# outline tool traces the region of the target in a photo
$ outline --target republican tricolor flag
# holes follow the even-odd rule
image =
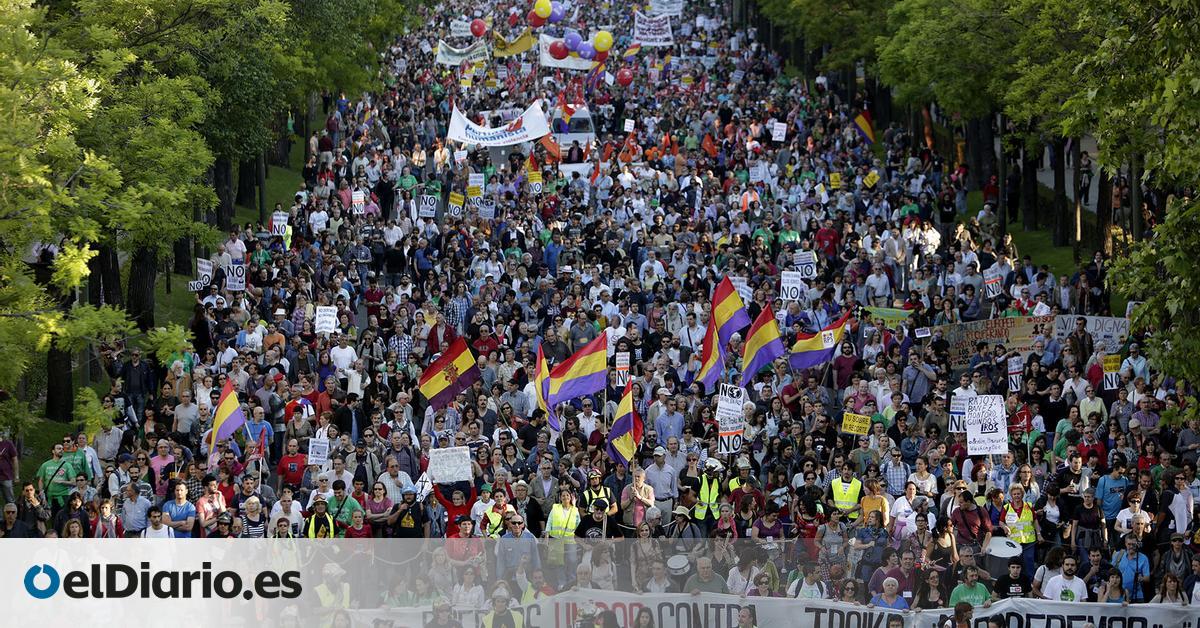
[[[609,434],[607,446],[607,452],[614,461],[629,467],[635,459],[638,446],[642,439],[644,431],[644,423],[640,416],[635,412],[632,396],[632,378],[627,384],[618,405],[615,420]]]

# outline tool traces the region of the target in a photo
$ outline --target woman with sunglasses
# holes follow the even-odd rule
[[[387,495],[385,485],[380,482],[375,482],[370,492],[364,502],[364,511],[367,523],[371,525],[374,537],[379,538],[385,536],[386,528],[383,524],[387,519],[393,504]]]

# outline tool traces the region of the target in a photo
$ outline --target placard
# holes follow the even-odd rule
[[[468,176],[468,186],[472,186],[480,188],[484,187],[485,183],[485,175],[482,173],[470,173]]]
[[[871,171],[864,177],[863,182],[864,186],[868,188],[874,188],[879,180],[879,176],[877,172]]]
[[[785,122],[775,122],[772,127],[772,141],[778,142],[782,142],[786,141],[787,125]]]
[[[309,465],[316,465],[321,466],[327,464],[329,460],[329,449],[330,451],[329,441],[321,438],[311,438],[309,442],[306,462]]]
[[[842,189],[842,174],[839,172],[829,172],[830,187],[836,190]]]
[[[749,179],[750,183],[756,183],[764,181],[767,177],[767,169],[766,164],[762,162],[759,162],[750,167],[749,172]]]
[[[842,428],[842,432],[858,435],[867,435],[871,424],[871,418],[867,415],[851,413],[843,413]]]
[[[992,300],[999,296],[1003,290],[1003,277],[1000,269],[994,265],[983,271],[985,295],[987,299]]]
[[[966,425],[965,425],[967,401],[968,397],[962,396],[953,396],[950,401],[949,409],[948,413],[949,417],[948,428],[948,433],[966,433]]]
[[[1024,360],[1019,356],[1013,356],[1007,360],[1008,382],[1009,393],[1019,393],[1023,387],[1023,380]]]
[[[198,258],[196,260],[198,280],[188,282],[188,290],[192,292],[199,292],[206,289],[212,283],[213,269],[213,264],[210,259]]]
[[[745,70],[739,69],[733,72],[731,76],[731,82],[735,84],[740,84],[744,78],[745,74]]]
[[[429,462],[427,471],[433,483],[450,483],[462,481],[469,481],[473,478],[472,463],[469,446],[430,449],[429,454]]]
[[[800,302],[805,301],[808,288],[803,279],[802,273],[798,271],[782,271],[781,275],[780,296],[784,301]]]
[[[741,451],[744,436],[745,422],[743,411],[743,406],[746,396],[746,391],[741,387],[729,384],[721,384],[715,416],[718,423],[719,435],[718,455],[725,455],[735,454]]]
[[[666,15],[654,16],[645,15],[639,11],[634,11],[634,20],[633,41],[640,44],[644,47],[670,46],[674,44],[674,40],[670,24],[670,16]]]
[[[467,150],[463,149],[454,151],[453,156],[454,160],[456,164],[461,164],[465,162],[468,156]]]
[[[431,218],[435,217],[439,198],[434,195],[421,195],[418,211],[418,217],[423,218]]]
[[[744,303],[748,303],[753,300],[753,288],[748,285],[748,280],[744,277],[730,276],[729,278],[731,283],[742,299]]]
[[[633,119],[625,119],[623,129],[624,127],[624,132],[630,132],[634,131],[636,123]]]
[[[230,265],[226,267],[226,280],[225,289],[231,291],[244,291],[246,288],[246,267],[241,260],[233,260]]]
[[[282,237],[286,236],[289,216],[287,212],[277,211],[272,214],[270,235],[275,236]]]
[[[931,337],[931,328],[927,327],[921,327],[914,330],[914,334],[915,338],[919,339],[923,339]]]
[[[1105,390],[1114,390],[1118,388],[1121,380],[1120,375],[1120,370],[1122,359],[1119,354],[1113,354],[1103,356],[1103,384]]]
[[[316,309],[314,327],[314,332],[318,334],[331,334],[337,330],[337,308],[334,306],[318,306]]]
[[[630,356],[629,352],[617,352],[614,354],[615,362],[615,375],[616,385],[623,388],[629,381],[630,377]]]
[[[486,198],[488,199],[480,199],[477,205],[479,219],[494,220],[496,217],[496,205],[494,199]]]
[[[463,211],[464,197],[462,193],[456,192],[451,192],[449,196],[449,200],[447,208],[448,215],[455,217],[462,217]]]
[[[1004,397],[1000,395],[979,395],[967,398],[966,427],[968,455],[1002,454],[1009,451],[1006,411]]]
[[[815,253],[814,251],[800,251],[795,253],[794,260],[796,266],[801,275],[801,278],[806,281],[810,281],[816,278],[817,274],[817,267]]]

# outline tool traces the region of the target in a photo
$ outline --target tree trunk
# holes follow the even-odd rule
[[[269,212],[266,195],[266,175],[267,171],[265,150],[257,155],[255,172],[256,178],[256,186],[258,190],[257,201],[259,212],[259,220],[263,225],[267,224],[269,216]]]
[[[88,264],[89,272],[87,284],[87,300],[88,304],[98,307],[103,304],[102,288],[103,280],[101,255],[98,250],[94,256],[89,260]]]
[[[1131,158],[1130,173],[1130,227],[1134,241],[1141,241],[1143,237],[1144,226],[1143,226],[1141,180],[1142,173],[1139,155],[1135,153]]]
[[[1008,158],[1004,141],[1004,133],[1006,126],[1005,116],[1002,112],[999,116],[998,128],[1000,132],[999,142],[998,180],[999,200],[997,210],[999,233],[1001,242],[1007,230],[1008,216],[1008,194],[1012,191],[1008,190],[1007,177]]]
[[[1098,240],[1096,244],[1106,255],[1111,255],[1113,251],[1111,237],[1111,229],[1113,213],[1112,200],[1112,179],[1106,169],[1101,168],[1098,173],[1097,197],[1096,204]]]
[[[248,159],[240,162],[238,167],[235,204],[245,207],[255,207],[255,199],[256,164],[254,159]]]
[[[220,230],[227,231],[232,227],[234,211],[233,168],[232,161],[227,157],[216,157],[213,168],[213,184],[218,200],[218,204],[214,218],[216,225]]]
[[[1051,143],[1053,179],[1053,221],[1052,242],[1053,246],[1066,246],[1068,242],[1069,223],[1068,212],[1068,201],[1066,191],[1065,162],[1065,138],[1057,137]]]
[[[1036,147],[1031,147],[1026,144],[1022,149],[1022,169],[1021,203],[1024,231],[1037,231],[1039,221],[1038,210],[1038,190],[1037,171],[1038,155],[1036,151],[1041,150],[1040,144]]]
[[[1076,264],[1081,263],[1082,239],[1082,215],[1083,211],[1082,190],[1082,175],[1080,166],[1081,158],[1081,138],[1077,137],[1071,142],[1071,161],[1074,166],[1072,177],[1072,188],[1074,192],[1074,210],[1073,214],[1074,226],[1074,235],[1073,258]]]
[[[982,156],[983,148],[982,143],[983,139],[980,132],[980,121],[977,117],[966,121],[967,166],[969,171],[969,189],[976,190],[981,189],[983,180],[982,165],[983,161]]]
[[[110,244],[99,244],[97,256],[100,260],[100,269],[102,280],[102,296],[104,304],[116,306],[122,305],[124,301],[122,296],[119,260],[115,249]]]
[[[980,149],[980,171],[979,180],[981,188],[988,181],[990,177],[996,174],[995,135],[992,125],[994,116],[990,114],[979,119],[978,124],[978,129]]]
[[[47,380],[45,417],[58,422],[69,422],[73,420],[74,395],[73,362],[71,354],[52,344],[47,352],[46,367]],[[46,289],[47,293],[55,302],[55,306],[63,312],[68,311],[74,302],[73,291],[61,293],[52,280],[53,269],[51,264],[38,263],[32,265],[35,281]]]
[[[190,238],[181,238],[174,243],[173,250],[173,273],[186,276],[192,276],[192,243]]]
[[[157,274],[157,260],[153,251],[149,248],[141,247],[135,250],[130,260],[130,265],[127,308],[130,316],[142,331],[146,331],[154,327],[155,321],[155,294],[154,285]]]

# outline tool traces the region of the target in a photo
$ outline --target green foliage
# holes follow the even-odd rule
[[[873,65],[876,52],[876,40],[883,35],[889,24],[885,17],[894,0],[845,0],[841,2],[828,2],[824,0],[759,0],[762,12],[783,28],[786,35],[802,37],[806,48],[811,51],[827,47],[821,66],[833,70],[854,70],[858,62],[863,61],[869,66]]]
[[[18,400],[11,398],[0,403],[0,433],[8,435],[13,438],[18,438],[28,433],[30,429],[37,421],[27,404]]]
[[[159,327],[148,331],[141,345],[149,353],[155,356],[159,364],[169,364],[172,355],[179,353],[181,349],[191,346],[193,336],[190,331],[181,325],[172,323],[164,327]]]
[[[88,387],[82,387],[76,394],[74,416],[77,422],[81,424],[84,432],[88,435],[89,439],[97,433],[103,426],[112,423],[113,411],[104,408],[95,390]]]

